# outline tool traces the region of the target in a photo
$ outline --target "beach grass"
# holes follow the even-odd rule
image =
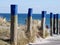
[[[32,27],[32,35],[30,35],[30,32],[27,32],[26,34],[27,27],[26,26],[28,25],[20,25],[18,31],[17,29],[18,33],[17,38],[18,36],[17,40],[18,39],[17,43],[19,44],[17,45],[25,45],[31,43],[33,43],[37,37],[42,37],[42,35],[43,35],[41,30],[38,29],[38,27],[40,27],[41,22],[40,25],[36,19],[33,23],[34,25]],[[11,38],[10,37],[10,29],[7,29],[3,28],[1,29],[0,30],[0,37],[6,38],[5,37]],[[2,40],[0,40],[0,45],[9,45],[9,43]],[[1,25],[0,26],[6,27],[5,26],[9,27],[8,26],[10,27],[10,25],[7,21],[6,23],[1,23]],[[46,30],[46,36],[45,34],[46,38],[48,36],[48,32]],[[4,24],[5,25],[3,25],[3,24]]]

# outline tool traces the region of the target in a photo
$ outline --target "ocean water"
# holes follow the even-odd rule
[[[18,23],[21,24],[26,24],[25,19],[27,19],[27,14],[18,14]],[[11,15],[7,13],[0,13],[0,17],[2,17],[6,18],[7,21],[10,21],[10,17]],[[32,18],[37,20],[41,20],[41,14],[34,14],[33,13]],[[50,26],[50,17],[48,13],[46,16],[46,26],[47,24],[49,28]]]

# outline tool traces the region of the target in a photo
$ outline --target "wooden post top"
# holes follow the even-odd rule
[[[18,8],[17,7],[19,6],[15,5],[12,4],[11,7],[11,15],[17,15],[17,10]]]
[[[53,18],[53,13],[51,11],[50,16],[50,18]]]
[[[42,18],[46,17],[46,12],[48,11],[42,11]]]
[[[56,14],[56,18],[58,18],[58,15],[60,14]]]
[[[29,8],[28,11],[28,17],[32,16],[32,8]]]

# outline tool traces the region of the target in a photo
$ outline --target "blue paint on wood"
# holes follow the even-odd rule
[[[59,17],[57,16],[60,14],[54,14],[54,19]]]
[[[46,11],[42,11],[42,18],[46,17]]]
[[[56,14],[56,18],[58,19],[58,15],[60,14]]]
[[[11,5],[11,15],[17,15],[17,5]]]
[[[53,13],[50,13],[50,18],[53,18]]]
[[[32,8],[29,8],[28,11],[28,17],[31,17],[32,15]]]
[[[56,14],[54,14],[53,16],[54,20],[56,18]]]

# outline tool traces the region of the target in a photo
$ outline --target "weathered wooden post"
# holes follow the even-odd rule
[[[50,13],[50,35],[53,36],[53,13]]]
[[[11,35],[10,40],[11,38],[11,45],[17,45],[17,29],[18,25],[18,21],[17,17],[18,19],[17,10],[17,5],[11,5],[11,32],[10,30]]]
[[[27,28],[27,34],[29,31],[31,37],[32,35],[32,8],[29,8],[28,12],[28,16],[27,23],[28,21]]]
[[[57,36],[59,34],[58,25],[58,15],[60,14],[56,14],[56,30]]]
[[[46,28],[45,30],[46,24],[45,23],[46,17],[45,19],[46,15],[46,11],[42,11],[42,16],[41,27],[43,31],[43,38],[45,38],[45,32]]]
[[[56,31],[55,24],[55,13],[53,16],[53,32],[55,35],[55,29]]]

